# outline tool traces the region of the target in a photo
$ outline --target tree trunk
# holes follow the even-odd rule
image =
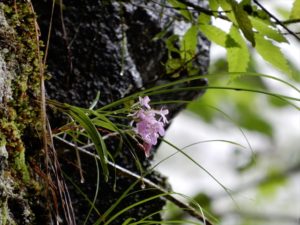
[[[92,224],[112,206],[135,180],[137,179],[119,171],[115,175],[111,175],[107,183],[102,177],[97,185],[97,165],[94,158],[87,155],[80,155],[85,182],[82,184],[75,149],[60,141],[55,141],[53,146],[43,146],[43,137],[45,137],[45,123],[43,119],[43,105],[41,88],[43,83],[43,66],[41,60],[40,48],[46,51],[45,47],[40,46],[35,14],[30,2],[7,0],[0,5],[0,101],[1,106],[0,139],[0,224],[50,224],[51,217],[55,217],[57,224]],[[87,108],[95,98],[96,94],[100,90],[100,100],[97,106],[102,106],[141,90],[187,76],[188,72],[184,69],[180,71],[179,78],[173,77],[165,70],[164,64],[168,58],[168,49],[163,39],[154,40],[157,34],[165,32],[167,37],[175,34],[178,24],[189,24],[182,19],[173,20],[180,17],[175,10],[151,3],[86,0],[64,0],[61,5],[58,1],[46,0],[33,0],[34,9],[37,13],[42,40],[47,45],[49,27],[52,26],[47,59],[47,72],[50,78],[46,82],[47,98]],[[160,211],[165,204],[165,200],[157,198],[125,212],[110,223],[119,225],[131,217],[134,221],[153,214],[149,219],[161,221]],[[124,144],[119,152],[119,138],[112,138],[105,141],[111,154],[117,153],[114,160],[116,164],[134,173],[140,172],[132,156],[132,147]],[[113,210],[112,215],[133,204],[157,194],[157,190],[145,190],[142,183],[138,183],[130,192],[136,192],[128,196]],[[199,74],[207,73],[209,42],[199,34],[197,52],[193,63]],[[199,90],[165,95],[153,96],[153,100],[189,100],[199,95]],[[48,113],[52,131],[56,130],[66,122],[66,117],[50,109]],[[146,158],[141,150],[133,143],[134,148],[144,170],[151,168],[151,158]],[[152,182],[168,189],[169,187],[163,176],[154,171],[147,176]],[[170,119],[182,109],[183,105],[169,105]],[[94,207],[98,210],[93,210],[87,219],[88,212],[98,186],[100,190]],[[73,206],[67,210],[63,201],[72,199]],[[206,85],[205,79],[189,83],[192,85]],[[48,166],[55,165],[58,169],[49,176]],[[57,188],[60,184],[67,184],[63,189],[64,193],[60,193]],[[112,166],[110,175],[117,172]],[[51,165],[47,160],[54,160]]]

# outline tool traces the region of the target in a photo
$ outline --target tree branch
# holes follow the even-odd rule
[[[287,25],[296,23],[300,23],[300,19],[288,19],[290,20],[282,21],[283,24]]]
[[[225,13],[228,11],[215,11],[209,10],[205,8],[194,4],[185,0],[179,0],[177,1],[189,7],[194,8],[192,9],[198,12],[203,13],[210,16],[215,16],[217,17],[228,21],[230,20],[227,17],[220,14],[220,13],[224,12]],[[159,5],[163,7],[170,8],[178,10],[187,10],[189,9],[185,8],[169,6],[165,4],[159,3],[153,0],[150,0],[154,3]],[[219,14],[217,16],[214,14],[217,13]]]
[[[275,16],[271,13],[262,5],[256,0],[254,0],[255,5],[256,4],[266,13],[272,18],[274,19],[276,23],[283,27],[289,34],[293,36],[298,40],[300,41],[300,37],[299,37],[291,30],[282,22]]]

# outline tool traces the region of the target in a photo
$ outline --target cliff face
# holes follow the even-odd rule
[[[53,19],[51,23],[51,35],[47,60],[47,71],[46,92],[48,98],[87,108],[95,98],[97,92],[100,91],[101,95],[98,106],[102,106],[140,90],[168,82],[178,78],[168,75],[164,65],[168,58],[168,49],[163,38],[155,38],[160,33],[165,33],[165,37],[169,37],[186,29],[188,23],[171,8],[152,3],[88,0],[64,0],[62,6],[58,1],[54,1]],[[40,138],[42,131],[42,121],[40,121],[40,72],[41,66],[39,48],[44,49],[37,40],[38,31],[35,22],[36,17],[32,9],[36,11],[42,40],[46,43],[51,19],[52,0],[32,0],[33,8],[28,1],[10,1],[0,2],[0,116],[0,216],[0,224],[42,224],[46,224],[46,204],[41,190],[47,182],[40,169],[36,168],[44,154]],[[80,156],[84,173],[85,183],[81,184],[76,161],[76,155],[74,150],[57,141],[55,149],[64,172],[72,181],[67,181],[74,209],[77,224],[83,224],[90,207],[87,198],[92,201],[96,188],[97,167],[94,158],[84,155]],[[100,179],[98,198],[95,205],[98,211],[93,211],[87,224],[91,224],[113,204],[135,180],[123,174],[111,177],[107,183]],[[154,212],[161,210],[164,204],[164,200],[156,199],[129,210],[114,220],[112,224],[119,225],[128,218],[140,219],[153,213],[152,220],[161,220],[160,215]],[[198,74],[206,73],[209,60],[209,42],[199,34],[198,39],[197,53],[193,63]],[[116,207],[112,214],[130,205],[156,194],[156,191],[145,191],[139,183],[132,191],[139,191],[129,196]],[[130,151],[131,147],[124,145],[115,159],[115,163],[133,172],[139,172]],[[180,99],[189,100],[202,93],[195,91],[153,96],[152,99]],[[50,123],[53,130],[66,122],[65,117],[49,110]],[[158,184],[167,187],[164,177],[153,171],[148,178]],[[110,138],[106,143],[109,149],[113,153],[119,150],[119,139]],[[142,151],[136,150],[137,154],[145,171],[150,168],[151,162],[145,158]],[[170,105],[170,117],[174,116],[184,106]],[[190,85],[206,85],[205,80],[190,82]],[[180,77],[187,76],[187,71],[180,71]],[[62,224],[67,224],[62,215]],[[115,174],[113,168],[110,174]]]

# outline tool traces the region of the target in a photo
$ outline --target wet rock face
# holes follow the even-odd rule
[[[125,96],[143,87],[155,86],[157,80],[162,81],[161,77],[165,73],[163,63],[166,59],[167,50],[163,40],[152,41],[154,37],[166,27],[174,17],[176,12],[168,7],[163,9],[160,5],[152,3],[143,4],[139,1],[133,1],[129,3],[93,0],[87,1],[80,0],[76,1],[64,0],[62,10],[59,4],[55,4],[55,8],[50,46],[47,63],[52,77],[46,84],[49,97],[76,105],[87,106],[95,98],[97,91],[101,91],[101,104],[105,104]],[[35,9],[39,15],[41,31],[45,41],[49,26],[52,1],[46,0],[34,1]],[[199,36],[201,47],[199,44],[199,55],[196,63],[200,70],[200,74],[205,72],[208,64],[208,41]],[[174,25],[168,28],[170,35],[174,33]]]
[[[90,1],[91,3],[84,1],[64,1],[64,6],[62,12],[60,12],[59,5],[55,5],[55,14],[53,24],[53,30],[51,38],[51,43],[48,59],[48,67],[52,76],[51,80],[47,83],[47,92],[51,98],[77,105],[86,106],[95,98],[97,91],[101,91],[102,99],[104,104],[125,95],[128,85],[133,82],[128,72],[124,76],[120,76],[121,69],[120,58],[121,50],[120,45],[121,37],[118,31],[120,20],[114,6],[103,6],[96,1]],[[50,17],[51,1],[47,1],[47,4],[42,4],[42,1],[37,1],[36,11],[41,12],[41,26],[43,35],[48,32],[48,21]],[[102,23],[109,20],[109,24]],[[104,88],[109,86],[111,88]]]
[[[95,97],[99,90],[101,94],[99,105],[104,105],[142,89],[171,81],[165,74],[163,63],[167,60],[167,49],[163,40],[154,40],[155,35],[164,30],[167,25],[176,17],[180,18],[172,8],[163,8],[157,4],[144,1],[123,1],[81,0],[63,0],[63,6],[59,6],[59,1],[55,1],[55,5],[51,36],[47,61],[48,68],[51,78],[46,83],[47,94],[49,98],[79,106],[88,107]],[[79,181],[78,169],[71,162],[75,157],[71,151],[67,151],[61,158],[63,168],[88,196],[92,200],[95,189],[96,167],[93,158],[83,156],[82,161],[86,182],[81,185]],[[111,178],[108,183],[101,181],[99,195],[96,205],[97,209],[102,213],[111,206],[135,179],[118,174],[117,179],[117,190],[113,190],[115,179]],[[132,209],[118,217],[112,224],[120,225],[127,218],[139,219],[162,209],[164,201],[158,199]],[[40,28],[45,44],[48,31],[52,4],[52,0],[32,0],[39,19]],[[206,73],[209,60],[209,43],[206,39],[199,35],[198,55],[194,63],[200,74]],[[89,208],[84,198],[74,189],[70,186],[70,192],[73,198],[77,223],[82,225]],[[116,163],[134,172],[138,171],[128,147],[124,146],[121,153],[115,158]],[[143,191],[139,193],[132,195],[118,206],[115,212],[130,205],[155,194],[156,193]],[[158,99],[191,99],[201,93],[195,91],[178,95],[156,96],[152,98]],[[162,186],[166,186],[164,178],[155,172],[148,177]],[[136,150],[145,169],[149,168],[150,162],[144,158],[142,151]],[[180,110],[179,106],[170,106],[170,115],[173,116]],[[175,22],[166,30],[167,36],[175,33]],[[112,139],[107,144],[111,150],[118,146],[118,142]],[[196,82],[190,85],[206,85],[205,80]],[[89,221],[93,221],[98,218],[97,213],[93,213]],[[161,220],[159,213],[151,217],[156,220]],[[52,127],[58,126],[55,117],[52,121]],[[137,185],[133,191],[140,190],[141,186]],[[115,174],[112,169],[111,174]]]
[[[55,14],[53,24],[53,30],[50,43],[50,49],[48,59],[48,67],[53,79],[46,83],[49,97],[77,105],[86,106],[95,98],[97,91],[101,91],[101,103],[105,104],[125,96],[134,90],[142,87],[142,81],[139,73],[132,59],[128,53],[126,44],[122,44],[125,33],[126,25],[122,24],[121,9],[122,6],[118,3],[112,4],[94,0],[89,1],[64,1],[62,13],[59,5],[55,5]],[[36,10],[40,13],[42,33],[46,35],[51,11],[51,1],[36,1]]]

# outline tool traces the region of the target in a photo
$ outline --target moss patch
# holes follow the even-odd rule
[[[6,89],[2,91],[2,95],[0,101],[1,105],[0,116],[0,130],[6,141],[6,146],[9,156],[9,162],[23,178],[28,181],[29,175],[25,161],[25,147],[22,138],[25,130],[35,131],[39,131],[39,119],[40,109],[37,101],[40,95],[40,88],[39,60],[38,51],[40,43],[37,42],[35,23],[35,16],[28,1],[22,0],[20,1],[7,1],[5,3],[0,3],[0,10],[3,17],[0,27],[5,28],[0,31],[1,46],[0,53],[2,61],[3,74],[6,74],[5,80],[1,82],[6,84]],[[37,135],[37,133],[32,132],[32,135]]]
[[[38,102],[40,94],[40,75],[39,54],[40,43],[37,42],[35,23],[35,15],[31,8],[30,2],[26,0],[7,0],[0,3],[0,77],[0,224],[35,224],[34,215],[31,210],[38,202],[32,201],[33,197],[39,198],[39,187],[34,190],[36,186],[35,181],[31,178],[26,159],[28,150],[31,152],[39,152],[41,148],[40,145],[30,146],[25,143],[25,139],[35,140],[40,132],[40,107]]]

